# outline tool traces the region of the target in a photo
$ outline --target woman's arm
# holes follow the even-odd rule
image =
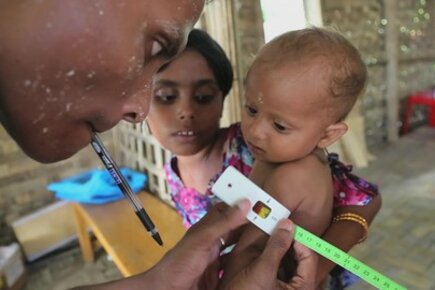
[[[357,244],[360,239],[364,237],[365,233],[361,225],[352,221],[340,221],[335,223],[331,223],[322,237],[325,240],[346,252],[348,252],[353,246]],[[381,197],[379,194],[373,197],[369,204],[362,206],[342,206],[336,209],[333,216],[344,213],[350,212],[361,216],[366,219],[367,223],[370,225],[381,207]],[[319,258],[316,282],[320,283],[327,277],[329,272],[337,265],[326,258],[320,257]]]

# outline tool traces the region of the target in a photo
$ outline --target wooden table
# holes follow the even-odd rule
[[[126,200],[122,200],[115,202],[102,205],[92,205],[75,203],[74,208],[78,237],[83,257],[86,262],[92,262],[94,258],[91,240],[87,230],[89,226],[92,231],[107,253],[112,257],[114,262],[122,274],[126,277],[143,272],[151,267],[160,260],[162,256],[178,242],[185,233],[185,229],[182,225],[182,221],[174,209],[157,198],[145,192],[141,192],[138,196],[142,202],[146,211],[152,219],[161,236],[164,243],[163,247],[159,246],[147,232]]]

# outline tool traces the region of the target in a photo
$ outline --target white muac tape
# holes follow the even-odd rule
[[[218,179],[212,187],[212,192],[223,201],[229,205],[233,206],[239,201],[244,198],[248,198],[253,206],[247,215],[247,219],[249,220],[265,232],[270,235],[279,220],[290,217],[290,211],[252,182],[236,169],[230,165]]]
[[[290,211],[232,166],[228,166],[212,187],[212,192],[223,201],[229,205],[234,206],[240,200],[244,198],[248,198],[253,206],[247,215],[247,219],[249,220],[262,230],[270,235],[279,220],[289,217]],[[295,225],[295,240],[303,244],[319,254],[348,270],[379,289],[398,290],[407,289],[339,249],[304,229]]]

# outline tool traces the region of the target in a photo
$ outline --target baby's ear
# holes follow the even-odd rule
[[[325,148],[329,146],[335,142],[347,132],[348,128],[348,126],[343,122],[338,122],[327,127],[325,131],[325,135],[323,137],[319,142],[317,146],[320,148]]]

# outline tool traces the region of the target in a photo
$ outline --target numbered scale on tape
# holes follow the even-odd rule
[[[398,284],[380,273],[339,249],[306,230],[296,225],[295,230],[295,240],[308,247],[322,256],[332,261],[336,264],[342,267],[356,275],[370,284],[380,289],[402,290],[406,288]]]
[[[241,198],[248,198],[253,206],[246,218],[265,232],[271,234],[277,222],[282,219],[289,217],[290,211],[233,167],[229,166],[218,179],[212,187],[212,192],[223,201],[232,206],[236,204]],[[380,289],[393,290],[402,290],[406,288],[397,283],[339,249],[299,226],[295,226],[295,240],[356,275],[370,284]]]

